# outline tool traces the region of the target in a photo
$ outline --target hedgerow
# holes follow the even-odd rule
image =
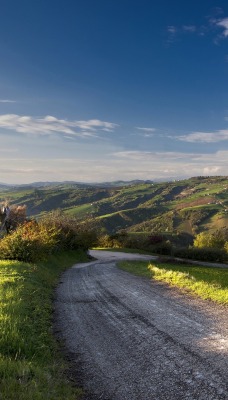
[[[21,225],[15,230],[10,233],[0,240],[0,258],[3,259],[15,260],[29,262],[35,262],[44,259],[53,252],[54,249],[57,245],[59,240],[59,231],[53,226],[47,226],[41,223],[39,224],[35,221],[30,221]]]
[[[75,218],[69,217],[59,210],[56,210],[46,215],[42,220],[42,224],[48,227],[53,226],[58,232],[58,242],[55,250],[74,250],[81,249],[86,250],[90,247],[94,246],[97,241],[97,227],[93,219],[88,219],[83,221],[79,221]]]
[[[187,259],[203,261],[210,262],[223,262],[227,260],[228,256],[225,250],[221,249],[211,248],[197,248],[191,247],[193,248],[187,248],[173,249],[173,251],[172,255],[175,257],[183,258]]]
[[[96,243],[96,232],[91,223],[80,224],[75,219],[71,219],[61,213],[53,212],[44,217],[41,221],[38,222],[34,220],[24,222],[6,235],[0,240],[0,258],[3,259],[15,260],[29,262],[36,262],[45,259],[52,254],[61,251],[81,249],[85,251]]]

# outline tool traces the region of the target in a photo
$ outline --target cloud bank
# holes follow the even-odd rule
[[[94,153],[93,157],[57,158],[51,158],[48,160],[40,158],[34,158],[26,159],[6,156],[7,163],[3,163],[0,173],[0,181],[11,183],[28,183],[38,181],[58,181],[69,180],[85,182],[99,182],[119,180],[143,179],[146,180],[164,179],[165,180],[182,178],[194,176],[221,175],[227,175],[228,161],[228,151],[219,151],[212,154],[200,154],[177,152],[127,151],[117,151],[109,154],[107,158],[100,157]]]

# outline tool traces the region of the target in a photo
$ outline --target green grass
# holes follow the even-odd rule
[[[34,265],[15,261],[0,261],[0,349],[0,398],[6,400],[41,400],[45,399],[56,400],[74,400],[79,398],[81,390],[70,385],[65,374],[66,366],[52,332],[52,304],[53,290],[62,271],[77,262],[86,260],[86,254],[74,252],[67,252],[51,258],[46,262]]]
[[[157,262],[149,263],[145,261],[123,261],[119,263],[119,267],[131,273],[167,283],[172,286],[178,287],[182,290],[187,291],[204,299],[210,300],[222,304],[228,304],[228,269],[216,268],[209,268],[198,266],[186,265],[171,263],[163,263]]]
[[[89,213],[90,213],[94,212],[95,208],[93,205],[89,204],[85,204],[78,206],[69,208],[65,210],[65,213],[70,216],[79,216],[81,217]]]

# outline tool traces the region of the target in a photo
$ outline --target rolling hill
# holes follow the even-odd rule
[[[193,235],[206,229],[213,230],[223,226],[228,226],[228,177],[222,176],[215,177],[197,177],[189,179],[167,182],[134,181],[130,182],[115,182],[95,185],[70,182],[34,184],[12,187],[0,187],[0,202],[7,200],[12,204],[26,205],[28,216],[38,218],[45,213],[57,209],[61,210],[68,215],[82,219],[92,217],[96,219],[107,232],[112,233],[122,229],[132,232],[167,232],[171,233],[186,232]]]

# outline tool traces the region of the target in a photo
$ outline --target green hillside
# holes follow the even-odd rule
[[[27,205],[27,215],[38,218],[45,212],[60,209],[68,215],[82,219],[93,217],[110,233],[123,229],[133,232],[165,232],[169,233],[186,232],[190,234],[195,234],[206,229],[214,230],[223,226],[228,226],[228,177],[221,177],[198,177],[185,180],[158,183],[146,182],[128,183],[114,186],[110,184],[96,186],[65,183],[35,187],[29,186],[0,189],[0,202],[7,200],[12,204]]]

